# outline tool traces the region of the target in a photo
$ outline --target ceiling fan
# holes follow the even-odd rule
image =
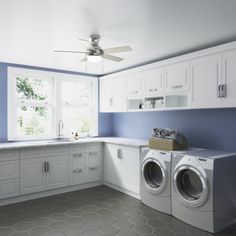
[[[54,50],[54,52],[67,53],[72,53],[85,54],[85,57],[80,61],[83,62],[87,62],[87,61],[96,63],[102,60],[102,58],[116,62],[119,62],[125,59],[123,58],[111,55],[110,54],[114,53],[118,53],[123,52],[132,51],[132,48],[130,46],[126,46],[116,47],[112,48],[102,49],[99,45],[100,36],[94,34],[89,37],[89,40],[81,39],[78,40],[85,42],[87,44],[86,51],[78,51],[58,50]]]

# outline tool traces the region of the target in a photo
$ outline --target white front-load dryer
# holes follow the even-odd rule
[[[236,190],[235,185],[236,173],[235,169],[236,163],[236,156],[235,154],[209,150],[201,150],[185,155],[181,155],[177,154],[173,155],[172,160],[171,194],[172,196],[172,215],[179,219],[196,227],[213,233],[217,232],[236,221]]]
[[[171,165],[171,152],[165,152],[154,150],[142,149],[141,162],[141,174],[140,187],[141,201],[146,205],[150,207],[165,213],[171,214],[171,201],[170,197],[171,189],[170,181]]]

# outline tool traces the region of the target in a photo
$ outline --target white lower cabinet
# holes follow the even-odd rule
[[[46,172],[45,168],[46,158],[42,157],[42,158],[39,157],[37,158],[22,160],[21,159],[20,166],[20,192],[22,195],[31,193],[40,192],[46,190]]]
[[[0,199],[2,199],[14,197],[19,195],[19,150],[2,150],[4,151],[0,151]]]
[[[20,192],[22,195],[27,194],[50,190],[62,187],[65,187],[69,185],[69,156],[68,147],[52,147],[48,148],[34,148],[24,149],[21,151],[20,170]]]
[[[56,155],[58,156],[54,156],[47,158],[48,165],[47,174],[47,189],[52,189],[57,188],[64,187],[69,185],[69,160],[68,156],[64,156],[63,154],[62,156]]]
[[[1,180],[0,183],[0,199],[3,199],[8,198],[15,197],[19,195],[19,179],[17,178],[18,179],[13,179]]]
[[[139,166],[140,152],[139,148],[134,147],[130,147],[122,145],[109,144],[105,144],[104,155],[104,179],[105,183],[109,183],[137,194],[139,194]]]
[[[101,180],[102,176],[102,158],[101,154],[102,150],[102,144],[100,143],[89,143],[85,144],[79,144],[71,145],[70,152],[70,185],[75,185],[87,183]]]
[[[86,168],[86,181],[87,183],[95,181],[97,181],[101,180],[102,173],[101,172],[101,166],[93,166],[95,167],[90,167]]]

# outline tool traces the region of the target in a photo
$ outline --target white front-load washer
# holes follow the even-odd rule
[[[201,150],[185,155],[177,154],[172,157],[172,184],[171,188],[172,200],[172,215],[179,219],[196,227],[213,233],[217,232],[236,221],[236,189],[235,185],[236,175],[236,154],[209,150]]]
[[[140,189],[141,201],[146,205],[159,211],[163,212],[167,214],[171,214],[172,210],[171,209],[171,161],[173,153],[186,153],[191,152],[195,149],[191,149],[184,151],[180,151],[176,152],[155,150],[153,149],[143,148],[142,150],[140,166]]]

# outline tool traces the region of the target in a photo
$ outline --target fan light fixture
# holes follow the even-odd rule
[[[97,63],[101,61],[102,59],[102,57],[97,55],[87,55],[87,60],[92,63]]]

